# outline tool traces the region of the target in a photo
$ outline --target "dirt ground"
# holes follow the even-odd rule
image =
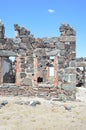
[[[72,102],[74,101],[59,102],[59,101],[46,100],[42,98],[38,98],[30,97],[31,98],[25,97],[0,97],[0,102],[4,101],[2,100],[7,100],[8,102],[8,104],[4,106],[0,109],[0,130],[86,130],[86,88],[78,88],[77,91],[77,97],[76,101]],[[32,106],[24,104],[22,105],[16,103],[18,102],[22,102],[24,103],[28,101],[36,101],[34,100],[41,102],[41,104],[40,105]],[[64,106],[70,106],[68,107],[72,109],[70,110],[66,110]]]

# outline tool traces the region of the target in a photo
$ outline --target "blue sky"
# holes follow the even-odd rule
[[[30,30],[33,35],[34,33],[34,37],[58,36],[60,35],[59,30],[59,26],[63,23],[67,23],[69,24],[76,30],[77,34],[76,38],[76,42],[77,48],[76,46],[77,53],[77,57],[86,57],[86,17],[86,0],[1,0],[0,3],[0,18],[4,24],[5,26],[5,36],[8,37],[15,37],[14,34],[14,24],[17,23],[21,26],[23,26]]]

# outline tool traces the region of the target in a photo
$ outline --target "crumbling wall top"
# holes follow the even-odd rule
[[[4,38],[5,30],[4,25],[0,19],[0,38],[3,39]]]
[[[16,37],[20,37],[25,36],[23,37],[30,35],[30,31],[29,31],[25,28],[24,27],[20,27],[18,24],[14,24],[14,28]]]
[[[61,36],[76,36],[76,34],[75,30],[71,27],[70,26],[69,24],[62,24],[59,29],[59,30],[61,34]]]
[[[1,18],[0,20],[0,25],[3,25]]]

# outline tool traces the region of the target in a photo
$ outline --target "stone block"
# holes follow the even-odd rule
[[[76,41],[76,37],[74,36],[60,36],[59,38],[60,42],[75,42]]]
[[[20,43],[20,49],[27,49],[26,43]]]
[[[68,52],[70,48],[70,44],[65,44],[65,50],[67,51],[66,54]]]
[[[64,64],[65,61],[63,57],[59,57],[58,60],[58,64]]]
[[[72,51],[76,51],[76,42],[70,42],[70,48]]]
[[[34,43],[35,42],[35,38],[34,38],[30,35],[27,37],[23,37],[21,38],[21,42],[28,43],[29,42],[30,43]]]
[[[25,58],[21,58],[21,63],[25,63]]]
[[[5,42],[7,43],[4,45],[4,49],[7,50],[12,50],[13,46],[13,42],[9,40]]]
[[[75,60],[76,56],[76,52],[71,52],[70,56],[70,60]]]
[[[34,72],[34,68],[30,69],[32,68],[30,68],[26,69],[26,71],[27,73]]]
[[[65,56],[65,50],[61,50],[60,53],[61,56]]]
[[[5,43],[5,39],[0,39],[0,44],[4,44]]]
[[[28,43],[29,39],[30,38],[24,37],[22,39],[21,37],[21,42]]]
[[[26,76],[26,73],[20,73],[20,77],[23,78],[27,77]]]
[[[58,69],[63,69],[65,67],[63,63],[59,63],[61,64],[58,64]]]
[[[70,91],[74,91],[75,89],[75,84],[63,84],[62,87],[62,89]]]
[[[22,67],[21,72],[25,72],[25,68],[24,70]]]
[[[6,50],[0,50],[0,56],[14,56],[18,55],[14,52],[9,50],[10,51]]]
[[[70,81],[69,76],[69,74],[65,74],[63,80],[65,82],[69,82]]]
[[[62,50],[66,49],[65,48],[65,44],[61,42],[60,44],[59,42],[55,45],[57,45],[57,49]]]
[[[63,75],[59,73],[58,76],[58,81],[62,81],[63,79]]]
[[[26,64],[25,63],[21,63],[21,66],[20,67],[24,69],[26,68]]]
[[[73,60],[71,62],[70,60],[69,66],[72,67],[76,67],[76,62],[77,61]]]
[[[0,43],[0,50],[3,50],[4,48],[2,43]]]
[[[15,50],[19,50],[19,45],[15,44],[14,43],[13,48],[14,52]]]
[[[21,43],[21,39],[19,38],[14,38],[13,40],[14,44],[18,44]]]
[[[22,49],[19,49],[18,52],[21,56],[26,56],[26,50]]]
[[[32,80],[29,78],[25,78],[21,81],[21,85],[30,86],[32,86]]]
[[[69,75],[70,79],[70,82],[75,83],[76,83],[76,74],[71,74]]]

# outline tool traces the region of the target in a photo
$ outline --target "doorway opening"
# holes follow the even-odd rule
[[[15,69],[15,58],[17,57],[11,56],[7,57],[3,57],[2,64],[2,73],[3,79],[3,83],[15,83],[15,78],[16,74]]]
[[[85,85],[85,71],[84,67],[78,67],[76,70],[76,74],[77,72],[76,77],[76,87],[81,87]]]
[[[49,79],[53,84],[54,80],[54,56],[50,56],[50,60],[49,69]]]

